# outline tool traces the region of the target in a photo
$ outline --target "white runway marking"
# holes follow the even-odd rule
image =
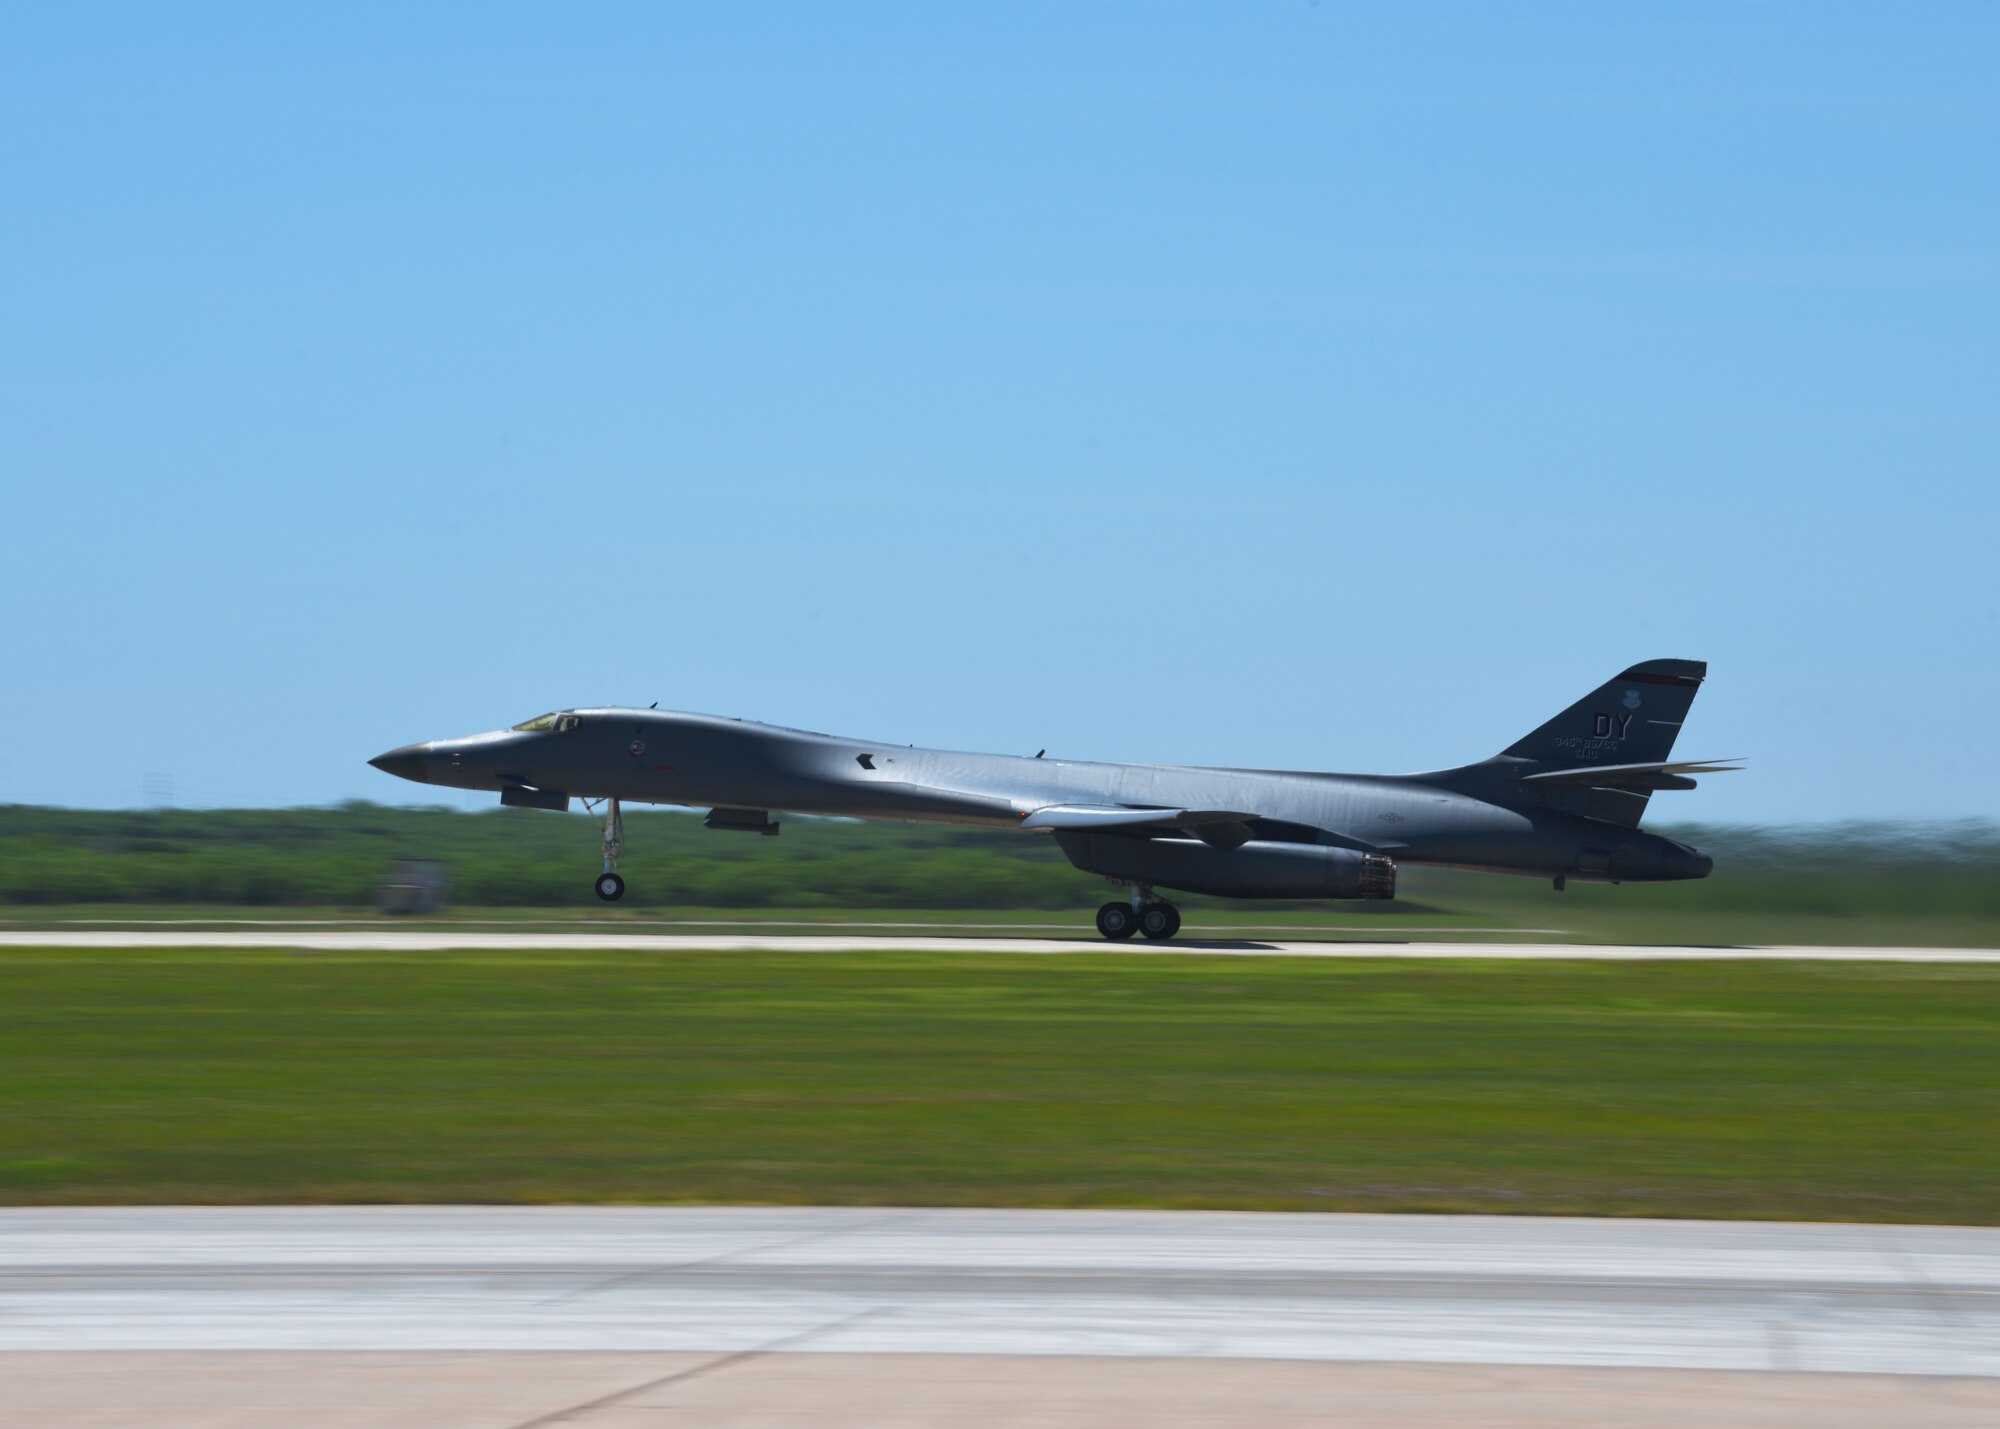
[[[446,930],[274,928],[257,931],[0,931],[0,947],[288,949],[318,951],[568,950],[668,953],[699,951],[764,951],[832,954],[874,951],[941,951],[967,953],[1263,956],[1342,958],[1576,959],[1594,961],[1785,960],[1938,963],[2000,963],[2000,949],[1885,947],[1718,947],[1534,943],[1371,942],[1330,939],[1179,938],[1170,943],[1110,943],[1091,935],[1072,938],[756,934],[734,931],[693,934],[590,932],[463,932]]]
[[[1227,1357],[2000,1376],[2000,1229],[1571,1219],[1290,1214],[766,1208],[332,1207],[326,1208],[0,1209],[0,1350],[625,1350],[731,1352],[778,1344],[813,1351]]]

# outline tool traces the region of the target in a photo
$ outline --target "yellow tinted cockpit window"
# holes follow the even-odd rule
[[[523,732],[542,732],[554,728],[558,717],[556,713],[550,713],[535,718],[512,727],[513,730]]]

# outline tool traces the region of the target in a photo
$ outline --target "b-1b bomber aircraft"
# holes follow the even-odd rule
[[[1694,776],[1740,767],[1738,760],[1671,762],[1668,756],[1706,672],[1705,662],[1665,659],[1636,664],[1490,759],[1426,774],[1378,775],[1105,763],[941,751],[812,733],[732,718],[619,707],[562,709],[501,731],[403,746],[368,761],[386,772],[422,783],[497,792],[503,805],[563,811],[573,798],[606,807],[598,898],[614,902],[626,891],[616,867],[623,847],[622,803],[707,807],[708,829],[776,835],[774,812],[1007,828],[1050,836],[1075,866],[1129,890],[1097,911],[1096,928],[1107,939],[1174,937],[1181,915],[1158,889],[1254,899],[1388,899],[1395,894],[1397,865],[1410,864],[1567,880],[1618,883],[1694,879],[1710,874],[1712,859],[1686,844],[1638,830],[1652,792],[1694,788]]]

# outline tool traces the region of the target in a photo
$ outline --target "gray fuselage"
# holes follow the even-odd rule
[[[1104,763],[932,750],[810,733],[728,718],[653,710],[586,707],[546,718],[547,725],[406,746],[371,761],[392,774],[440,786],[501,792],[508,801],[563,808],[570,798],[1009,828],[1050,806],[1243,811],[1250,851],[1274,845],[1329,845],[1385,856],[1395,862],[1513,874],[1616,882],[1701,878],[1711,870],[1708,857],[1683,844],[1624,825],[1567,811],[1550,795],[1520,779],[1533,764],[1503,757],[1458,769],[1411,775],[1371,775]]]

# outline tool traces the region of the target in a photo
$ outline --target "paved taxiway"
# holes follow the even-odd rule
[[[1539,942],[1371,942],[1321,938],[1182,938],[1156,945],[1142,940],[1113,944],[1091,935],[1072,938],[870,934],[809,935],[753,933],[729,929],[699,933],[656,934],[612,932],[464,932],[447,930],[288,928],[278,923],[254,932],[149,929],[0,931],[0,947],[293,949],[305,951],[604,950],[662,953],[701,951],[764,951],[830,953],[895,950],[1033,954],[1124,953],[1155,955],[1521,959],[1575,959],[1595,961],[1792,960],[2000,963],[2000,949],[1893,947],[1721,947],[1661,945],[1600,945]]]

